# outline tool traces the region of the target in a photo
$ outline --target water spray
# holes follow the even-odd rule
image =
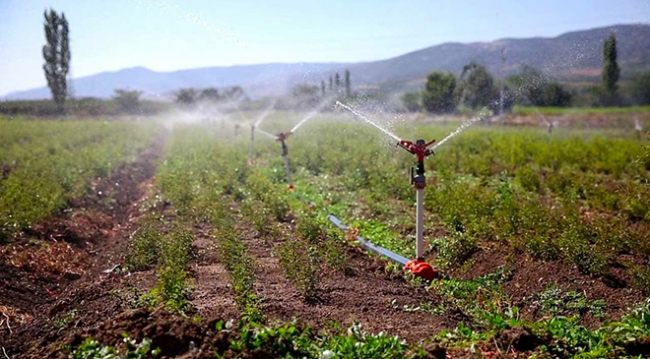
[[[250,146],[249,165],[252,165],[252,162],[255,157],[254,143],[255,139],[255,131],[257,131],[271,137],[276,137],[259,129],[259,126],[263,120],[267,117],[274,106],[277,100],[271,104],[254,123],[251,123],[251,139]],[[237,108],[240,114],[244,119],[244,117],[240,110]],[[251,121],[246,120],[247,123]]]

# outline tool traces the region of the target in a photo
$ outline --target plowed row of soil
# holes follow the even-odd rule
[[[8,325],[0,328],[0,342],[9,356],[46,357],[41,351],[62,338],[68,331],[93,325],[122,311],[123,303],[110,292],[119,288],[148,287],[147,282],[152,282],[152,274],[143,273],[126,278],[117,276],[109,270],[122,263],[130,242],[130,236],[137,228],[138,218],[144,215],[139,210],[140,206],[146,199],[154,182],[157,161],[161,156],[167,135],[163,134],[156,139],[151,147],[141,153],[136,162],[126,164],[109,177],[99,179],[92,185],[91,193],[81,198],[73,200],[62,214],[38,223],[17,238],[13,238],[4,256],[0,257],[0,308],[13,325],[10,332]]]
[[[210,357],[209,346],[227,345],[228,338],[216,336],[210,329],[216,320],[235,318],[239,316],[227,271],[217,251],[218,242],[208,224],[194,224],[193,258],[189,266],[193,279],[192,303],[203,320],[199,323],[159,310],[133,309],[123,294],[135,289],[146,291],[152,288],[157,278],[152,270],[126,274],[115,267],[122,264],[133,234],[146,214],[140,210],[142,203],[154,194],[156,162],[161,158],[165,140],[163,135],[133,163],[127,164],[109,178],[99,180],[94,184],[92,194],[71,202],[64,214],[40,223],[23,236],[13,239],[13,257],[0,256],[0,311],[10,319],[11,333],[5,319],[0,329],[0,344],[11,358],[67,357],[63,348],[76,345],[89,336],[105,344],[120,344],[123,332],[138,340],[148,337],[170,357],[179,356],[186,358]],[[442,316],[401,310],[404,305],[418,306],[425,302],[433,307],[443,302],[441,298],[406,283],[404,279],[385,273],[383,262],[354,247],[348,248],[349,264],[354,270],[350,276],[324,267],[321,273],[319,302],[304,302],[295,286],[288,281],[275,254],[276,247],[295,234],[289,225],[283,224],[279,236],[263,237],[238,213],[238,221],[234,228],[257,264],[255,291],[262,300],[261,308],[268,318],[285,321],[297,318],[301,324],[321,328],[335,320],[345,326],[359,321],[367,331],[395,334],[412,342],[429,338],[440,330],[453,328],[464,318],[450,309]],[[504,288],[525,316],[537,319],[540,315],[531,308],[531,296],[551,284],[583,292],[590,298],[606,300],[608,314],[616,316],[643,297],[629,285],[618,286],[580,274],[576,269],[560,261],[541,263],[497,246],[482,249],[465,269],[449,273],[464,280],[493,272],[513,255],[512,276]],[[33,244],[31,238],[36,238],[58,251],[40,252],[41,245]],[[56,255],[56,265],[39,265],[47,256]],[[33,262],[25,265],[7,259],[25,257]],[[595,325],[598,321],[586,316],[584,322]],[[205,349],[190,352],[190,347]]]
[[[283,230],[283,234],[277,238],[263,238],[241,218],[235,228],[247,245],[257,264],[256,283],[255,289],[260,297],[264,299],[263,310],[269,317],[286,321],[299,317],[303,323],[313,327],[323,327],[332,321],[337,321],[344,327],[358,321],[364,329],[374,333],[385,332],[398,335],[410,341],[416,342],[441,330],[455,327],[458,321],[450,316],[423,315],[420,313],[404,311],[393,307],[407,305],[416,307],[423,303],[429,303],[434,306],[440,303],[439,298],[434,297],[422,289],[409,286],[402,278],[392,278],[384,272],[384,263],[378,260],[374,260],[361,250],[352,249],[348,252],[350,265],[355,273],[348,275],[324,268],[320,275],[320,300],[316,303],[308,303],[303,300],[297,290],[287,279],[273,248],[283,242],[283,238],[293,235],[289,230]]]

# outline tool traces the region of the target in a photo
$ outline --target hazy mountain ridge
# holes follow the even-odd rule
[[[602,40],[612,32],[617,34],[619,61],[624,77],[641,70],[650,70],[650,24],[612,26],[568,33],[552,38],[501,39],[492,42],[458,43],[446,43],[426,48],[389,59],[360,63],[278,63],[211,67],[164,72],[157,72],[141,67],[130,68],[113,72],[105,72],[72,80],[75,97],[111,97],[115,88],[127,88],[143,90],[148,98],[170,98],[171,92],[184,87],[224,87],[240,85],[253,97],[285,94],[298,83],[309,83],[317,85],[335,72],[348,68],[352,74],[353,87],[384,86],[394,82],[398,90],[418,85],[429,72],[436,70],[451,71],[459,73],[464,65],[473,60],[485,64],[494,75],[499,77],[514,74],[525,64],[537,67],[548,75],[565,81],[594,80],[598,78],[602,61]],[[8,94],[5,99],[37,99],[50,97],[49,89],[43,87]],[[501,52],[504,47],[508,51],[505,66],[501,61]]]

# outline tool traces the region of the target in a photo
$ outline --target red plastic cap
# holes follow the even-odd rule
[[[414,275],[430,281],[438,277],[439,272],[421,258],[417,258],[410,261],[405,265],[404,269],[414,274]]]

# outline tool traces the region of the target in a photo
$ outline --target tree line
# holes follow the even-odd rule
[[[424,90],[416,93],[405,93],[402,97],[402,102],[407,111],[419,111],[423,109],[429,112],[442,114],[455,112],[459,106],[473,109],[487,107],[495,112],[508,111],[515,105],[542,107],[567,107],[572,105],[575,94],[558,82],[553,80],[534,67],[525,65],[518,74],[505,78],[499,85],[484,65],[472,61],[463,68],[459,78],[452,72],[433,72],[427,76]],[[650,105],[650,71],[637,76],[631,84],[631,98],[625,98],[619,91],[620,68],[617,59],[616,36],[612,34],[603,42],[603,67],[601,84],[589,89],[592,100],[590,105],[596,107],[624,106],[629,104]]]
[[[457,107],[481,108],[486,106],[496,111],[507,111],[515,104],[540,107],[561,107],[570,106],[574,98],[574,94],[559,83],[549,78],[533,67],[524,66],[520,72],[497,83],[484,65],[475,62],[471,62],[463,68],[459,78],[450,72],[433,72],[427,76],[425,87],[421,92],[404,94],[402,98],[403,105],[410,111],[424,110],[435,113],[448,113],[456,111]],[[69,40],[69,25],[64,13],[59,14],[51,8],[44,13],[44,26],[46,42],[42,50],[44,61],[43,69],[53,100],[59,113],[64,113],[66,99],[71,98],[71,89],[67,80],[70,70],[71,52]],[[650,71],[636,77],[630,87],[630,98],[621,95],[618,83],[621,71],[618,63],[616,37],[612,33],[603,43],[603,68],[601,85],[591,88],[592,106],[621,106],[629,104],[650,105]],[[187,88],[178,90],[175,94],[175,99],[178,104],[188,106],[200,101],[215,101],[245,95],[240,87],[236,86],[221,94],[216,88],[198,89]],[[320,95],[324,97],[328,95],[352,97],[350,71],[345,69],[343,80],[338,72],[328,78],[328,87],[324,79],[320,83]],[[134,90],[116,90],[113,99],[119,108],[126,112],[136,111],[139,105],[142,92]],[[291,94],[295,97],[313,97],[319,91],[319,86],[298,85]]]

